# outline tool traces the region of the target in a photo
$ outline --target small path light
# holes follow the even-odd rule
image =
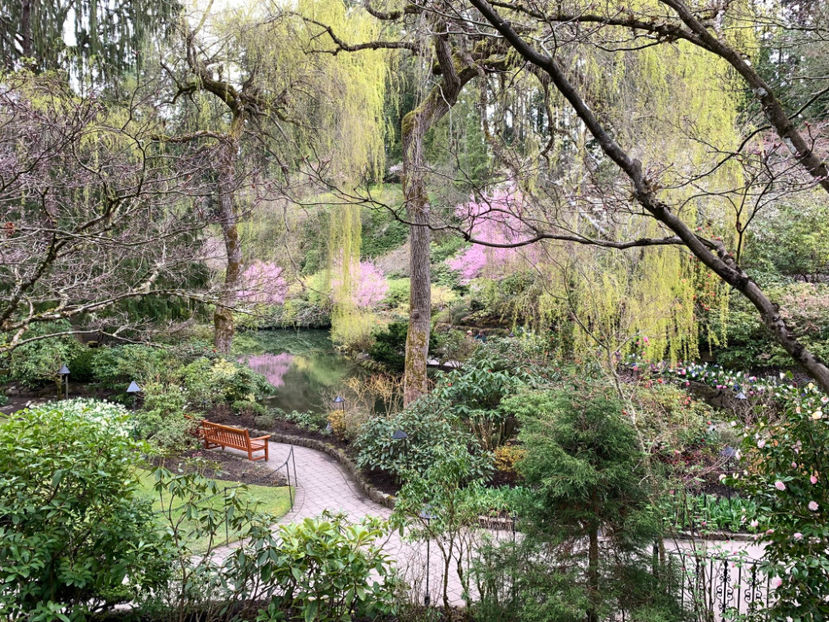
[[[132,380],[126,390],[126,394],[133,396],[133,408],[137,409],[138,404],[139,396],[143,391],[136,381]]]
[[[430,575],[430,547],[431,533],[428,528],[430,521],[436,517],[431,511],[431,507],[427,505],[419,514],[420,518],[425,521],[427,528],[427,553],[426,576],[426,580],[424,604],[428,607],[430,604],[430,587],[429,583]]]
[[[408,438],[408,436],[406,432],[402,430],[398,429],[393,432],[391,437],[395,440],[402,440]]]
[[[69,377],[70,371],[66,364],[63,364],[58,372],[61,377],[61,382],[62,386],[65,382],[65,398],[68,399],[69,395]]]
[[[741,391],[737,393],[738,394],[734,397],[739,400],[745,400],[748,398],[747,397],[744,392]]]
[[[340,405],[341,408],[344,413],[344,407],[345,399],[339,395],[338,395],[333,399],[333,403]]]

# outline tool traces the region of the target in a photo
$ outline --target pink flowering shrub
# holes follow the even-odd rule
[[[237,295],[238,299],[245,302],[256,304],[271,304],[278,305],[284,302],[287,291],[287,284],[283,275],[283,268],[272,262],[264,262],[256,260],[245,269],[241,276],[241,288]]]
[[[478,202],[473,201],[458,206],[455,211],[457,217],[461,219],[463,228],[470,233],[472,238],[494,244],[515,244],[532,238],[532,233],[520,218],[522,214],[522,195],[516,189],[498,190],[493,195]],[[466,283],[480,276],[494,278],[507,275],[523,264],[536,263],[539,257],[539,250],[537,246],[531,245],[509,248],[502,248],[473,243],[471,246],[446,262],[451,269],[457,271],[462,282]]]
[[[351,278],[351,297],[354,305],[359,308],[369,308],[377,305],[384,299],[388,290],[388,283],[383,273],[372,261],[352,261],[350,274]],[[339,264],[334,267],[331,284],[333,292],[337,292],[342,288],[343,282],[342,271]]]

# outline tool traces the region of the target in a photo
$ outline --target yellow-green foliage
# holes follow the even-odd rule
[[[270,6],[252,2],[212,16],[205,25],[207,45],[219,49],[226,59],[223,75],[241,82],[251,79],[266,107],[256,112],[269,114],[279,126],[271,134],[279,137],[280,162],[298,166],[304,157],[325,163],[325,174],[344,185],[354,184],[366,176],[377,177],[383,168],[385,124],[383,113],[388,62],[388,52],[367,50],[359,53],[327,54],[320,51],[334,49],[334,43],[321,27],[303,17],[324,24],[346,41],[364,42],[379,38],[379,23],[362,9],[350,8],[341,0],[301,0],[288,10],[271,12]],[[226,109],[211,95],[198,92],[193,97],[199,108],[198,127],[224,130],[227,120]]]
[[[331,336],[334,342],[350,348],[362,348],[370,337],[374,323],[374,315],[368,310],[359,308],[355,303],[354,292],[359,274],[354,274],[359,268],[361,240],[361,228],[360,207],[354,203],[330,207],[331,224],[329,231],[328,281],[332,295]]]
[[[742,176],[736,163],[729,161],[693,185],[682,182],[714,167],[718,157],[712,146],[729,153],[738,143],[739,91],[726,63],[686,42],[659,45],[634,51],[611,52],[597,49],[594,39],[565,47],[557,56],[624,149],[641,161],[644,172],[664,200],[693,228],[700,227],[706,237],[721,237],[729,247],[735,238],[735,214],[731,201],[738,204]],[[571,334],[559,335],[566,348],[585,355],[601,344],[605,350],[624,352],[634,347],[633,336],[648,337],[643,344],[646,358],[676,360],[698,355],[698,330],[697,305],[723,313],[728,301],[726,288],[688,253],[667,247],[608,252],[576,245],[548,244],[542,266],[534,266],[535,282],[512,302],[513,314],[522,316],[532,307],[533,323],[541,327],[574,323]],[[670,235],[652,219],[636,214],[642,209],[631,202],[631,213],[618,212],[609,220],[595,206],[595,190],[581,181],[596,174],[595,147],[584,127],[575,121],[561,95],[553,95],[553,125],[559,129],[548,156],[557,166],[568,203],[581,209],[558,211],[552,224],[592,237],[608,235],[621,240]],[[609,41],[622,41],[631,33],[607,28],[595,36]],[[654,13],[660,9],[656,0],[638,0],[629,8]],[[525,191],[537,191],[535,179],[524,180]],[[743,47],[751,45],[743,33],[736,42]],[[576,0],[573,5],[584,9],[582,1]],[[597,216],[584,217],[585,209]]]

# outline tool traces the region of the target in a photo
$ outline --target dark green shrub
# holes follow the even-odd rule
[[[275,388],[261,375],[251,369],[246,365],[219,358],[213,360],[202,357],[181,368],[180,373],[190,404],[197,408],[204,409],[219,403],[253,402],[274,392]]]
[[[648,611],[657,619],[681,619],[682,613],[677,604],[662,596],[663,590],[651,572],[651,545],[662,538],[661,523],[651,504],[655,483],[645,467],[645,456],[639,446],[635,429],[622,417],[622,406],[610,389],[573,379],[566,389],[537,394],[533,408],[519,414],[521,429],[519,438],[527,454],[518,464],[527,493],[518,509],[529,544],[545,543],[552,547],[551,570],[557,563],[573,577],[573,585],[582,590],[588,620],[613,618],[619,611],[627,611],[632,619],[643,619],[637,612]]]
[[[74,336],[57,337],[40,339],[20,346],[13,350],[9,359],[9,379],[20,383],[30,388],[37,388],[51,382],[58,382],[60,378],[58,372],[63,364],[67,364],[77,355],[83,351],[83,347]],[[71,330],[71,324],[67,321],[36,324],[23,335],[23,339],[31,338],[63,331]]]
[[[276,418],[273,413],[268,412],[264,414],[259,415],[254,418],[254,422],[257,428],[261,430],[269,430],[273,428],[276,422]]]
[[[96,349],[89,347],[84,347],[76,353],[67,365],[71,371],[70,378],[71,382],[82,382],[86,383],[94,381],[94,373],[92,365],[96,352]]]
[[[432,395],[426,395],[402,411],[388,416],[371,419],[364,425],[355,441],[357,452],[356,462],[360,468],[384,471],[399,476],[408,471],[425,471],[440,455],[456,446],[476,457],[476,476],[485,476],[491,472],[492,456],[482,451],[474,437],[462,430],[450,412],[446,404]],[[401,431],[406,434],[406,438],[395,438],[395,433]]]
[[[327,415],[325,413],[301,412],[296,410],[286,413],[283,412],[276,415],[279,418],[294,424],[305,429],[318,432],[326,432],[328,425]]]
[[[268,414],[268,408],[260,403],[246,400],[239,401],[236,401],[231,404],[231,408],[234,413],[238,415],[243,415],[260,416]]]
[[[0,613],[4,619],[56,620],[84,620],[92,608],[124,602],[138,603],[166,582],[169,575],[170,550],[164,543],[148,505],[137,497],[136,469],[142,447],[129,437],[129,415],[119,406],[95,401],[74,400],[48,404],[19,413],[0,424],[0,545],[0,565],[3,569],[3,586],[0,590]]]
[[[141,384],[168,380],[179,364],[173,355],[165,349],[139,344],[130,344],[121,346],[103,347],[96,349],[91,365],[95,380],[104,388],[123,393],[131,381],[136,381]]]
[[[134,414],[134,433],[138,438],[149,441],[154,450],[163,455],[180,452],[196,445],[196,438],[193,434],[194,421],[186,416],[187,396],[183,389],[177,385],[154,383],[148,383],[143,386],[143,407]]]

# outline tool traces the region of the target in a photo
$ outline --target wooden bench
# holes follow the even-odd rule
[[[247,452],[249,459],[253,461],[262,460],[268,460],[268,440],[271,435],[251,438],[247,429],[233,427],[202,420],[200,424],[200,436],[204,442],[204,447],[208,449],[218,447],[230,447]],[[264,455],[256,457],[252,454],[264,450]]]

